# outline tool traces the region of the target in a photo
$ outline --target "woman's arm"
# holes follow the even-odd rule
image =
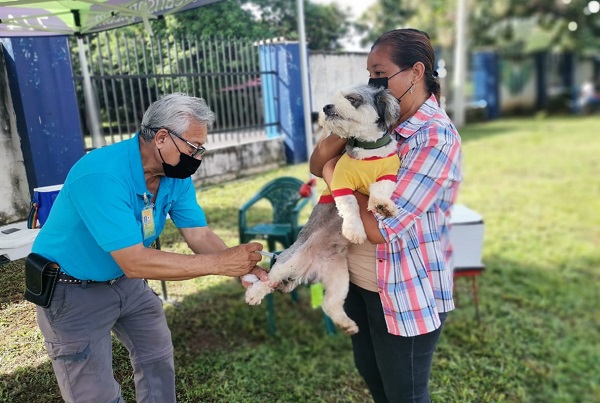
[[[359,206],[359,210],[362,222],[366,233],[368,241],[373,244],[385,243],[386,239],[383,237],[379,228],[379,224],[373,213],[367,209],[369,196],[355,190],[354,194],[357,200]]]
[[[318,142],[312,154],[311,154],[309,166],[312,174],[318,177],[323,177],[323,167],[328,161],[341,154],[346,144],[347,140],[333,134],[331,134]]]
[[[407,149],[401,157],[402,164],[399,171],[397,186],[394,196],[396,204],[399,208],[399,213],[395,217],[387,218],[379,216],[382,224],[382,229],[386,232],[389,239],[402,235],[426,211],[438,200],[440,191],[450,191],[452,184],[462,180],[461,165],[461,148],[460,139],[456,132],[445,127],[431,127],[427,131],[408,140]]]

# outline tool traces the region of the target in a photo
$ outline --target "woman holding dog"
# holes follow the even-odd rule
[[[391,130],[398,140],[398,152],[401,162],[394,199],[399,209],[398,216],[387,218],[367,210],[368,196],[355,192],[361,208],[361,216],[370,242],[351,246],[349,255],[350,289],[345,305],[346,312],[359,326],[359,332],[352,336],[355,364],[367,384],[375,402],[430,402],[428,383],[434,350],[448,312],[454,309],[452,294],[452,248],[449,237],[450,212],[461,180],[461,141],[457,130],[439,104],[440,86],[434,66],[434,52],[427,33],[413,29],[399,29],[385,33],[375,41],[368,56],[367,69],[370,74],[369,85],[386,87],[400,102],[400,118]],[[311,172],[329,182],[336,163],[347,142],[338,136],[328,136],[317,144],[310,160]]]

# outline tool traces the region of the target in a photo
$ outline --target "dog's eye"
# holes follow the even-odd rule
[[[361,105],[362,101],[362,97],[358,96],[350,95],[345,98],[356,108],[357,108]]]

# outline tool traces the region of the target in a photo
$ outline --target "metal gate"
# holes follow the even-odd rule
[[[249,39],[204,38],[190,35],[177,38],[170,36],[149,38],[145,36],[122,30],[112,30],[84,37],[83,42],[91,80],[95,103],[100,116],[100,130],[107,145],[130,137],[138,131],[144,111],[154,101],[167,93],[180,92],[204,98],[215,113],[216,122],[209,134],[209,141],[211,145],[240,143],[265,138],[265,125],[260,77],[275,73],[271,71],[260,71],[258,45]],[[90,123],[84,107],[83,75],[76,40],[72,44],[74,76],[86,149],[92,149]]]

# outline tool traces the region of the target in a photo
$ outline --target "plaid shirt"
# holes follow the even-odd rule
[[[399,208],[399,214],[389,219],[377,214],[380,230],[387,242],[377,246],[377,275],[379,292],[389,333],[402,336],[414,336],[430,332],[440,326],[439,313],[453,310],[452,246],[449,237],[449,225],[450,211],[457,194],[458,185],[462,179],[461,168],[461,141],[456,129],[446,114],[438,105],[436,98],[432,95],[413,116],[395,129],[399,139],[399,152],[401,164],[397,179],[397,188],[393,197]]]

